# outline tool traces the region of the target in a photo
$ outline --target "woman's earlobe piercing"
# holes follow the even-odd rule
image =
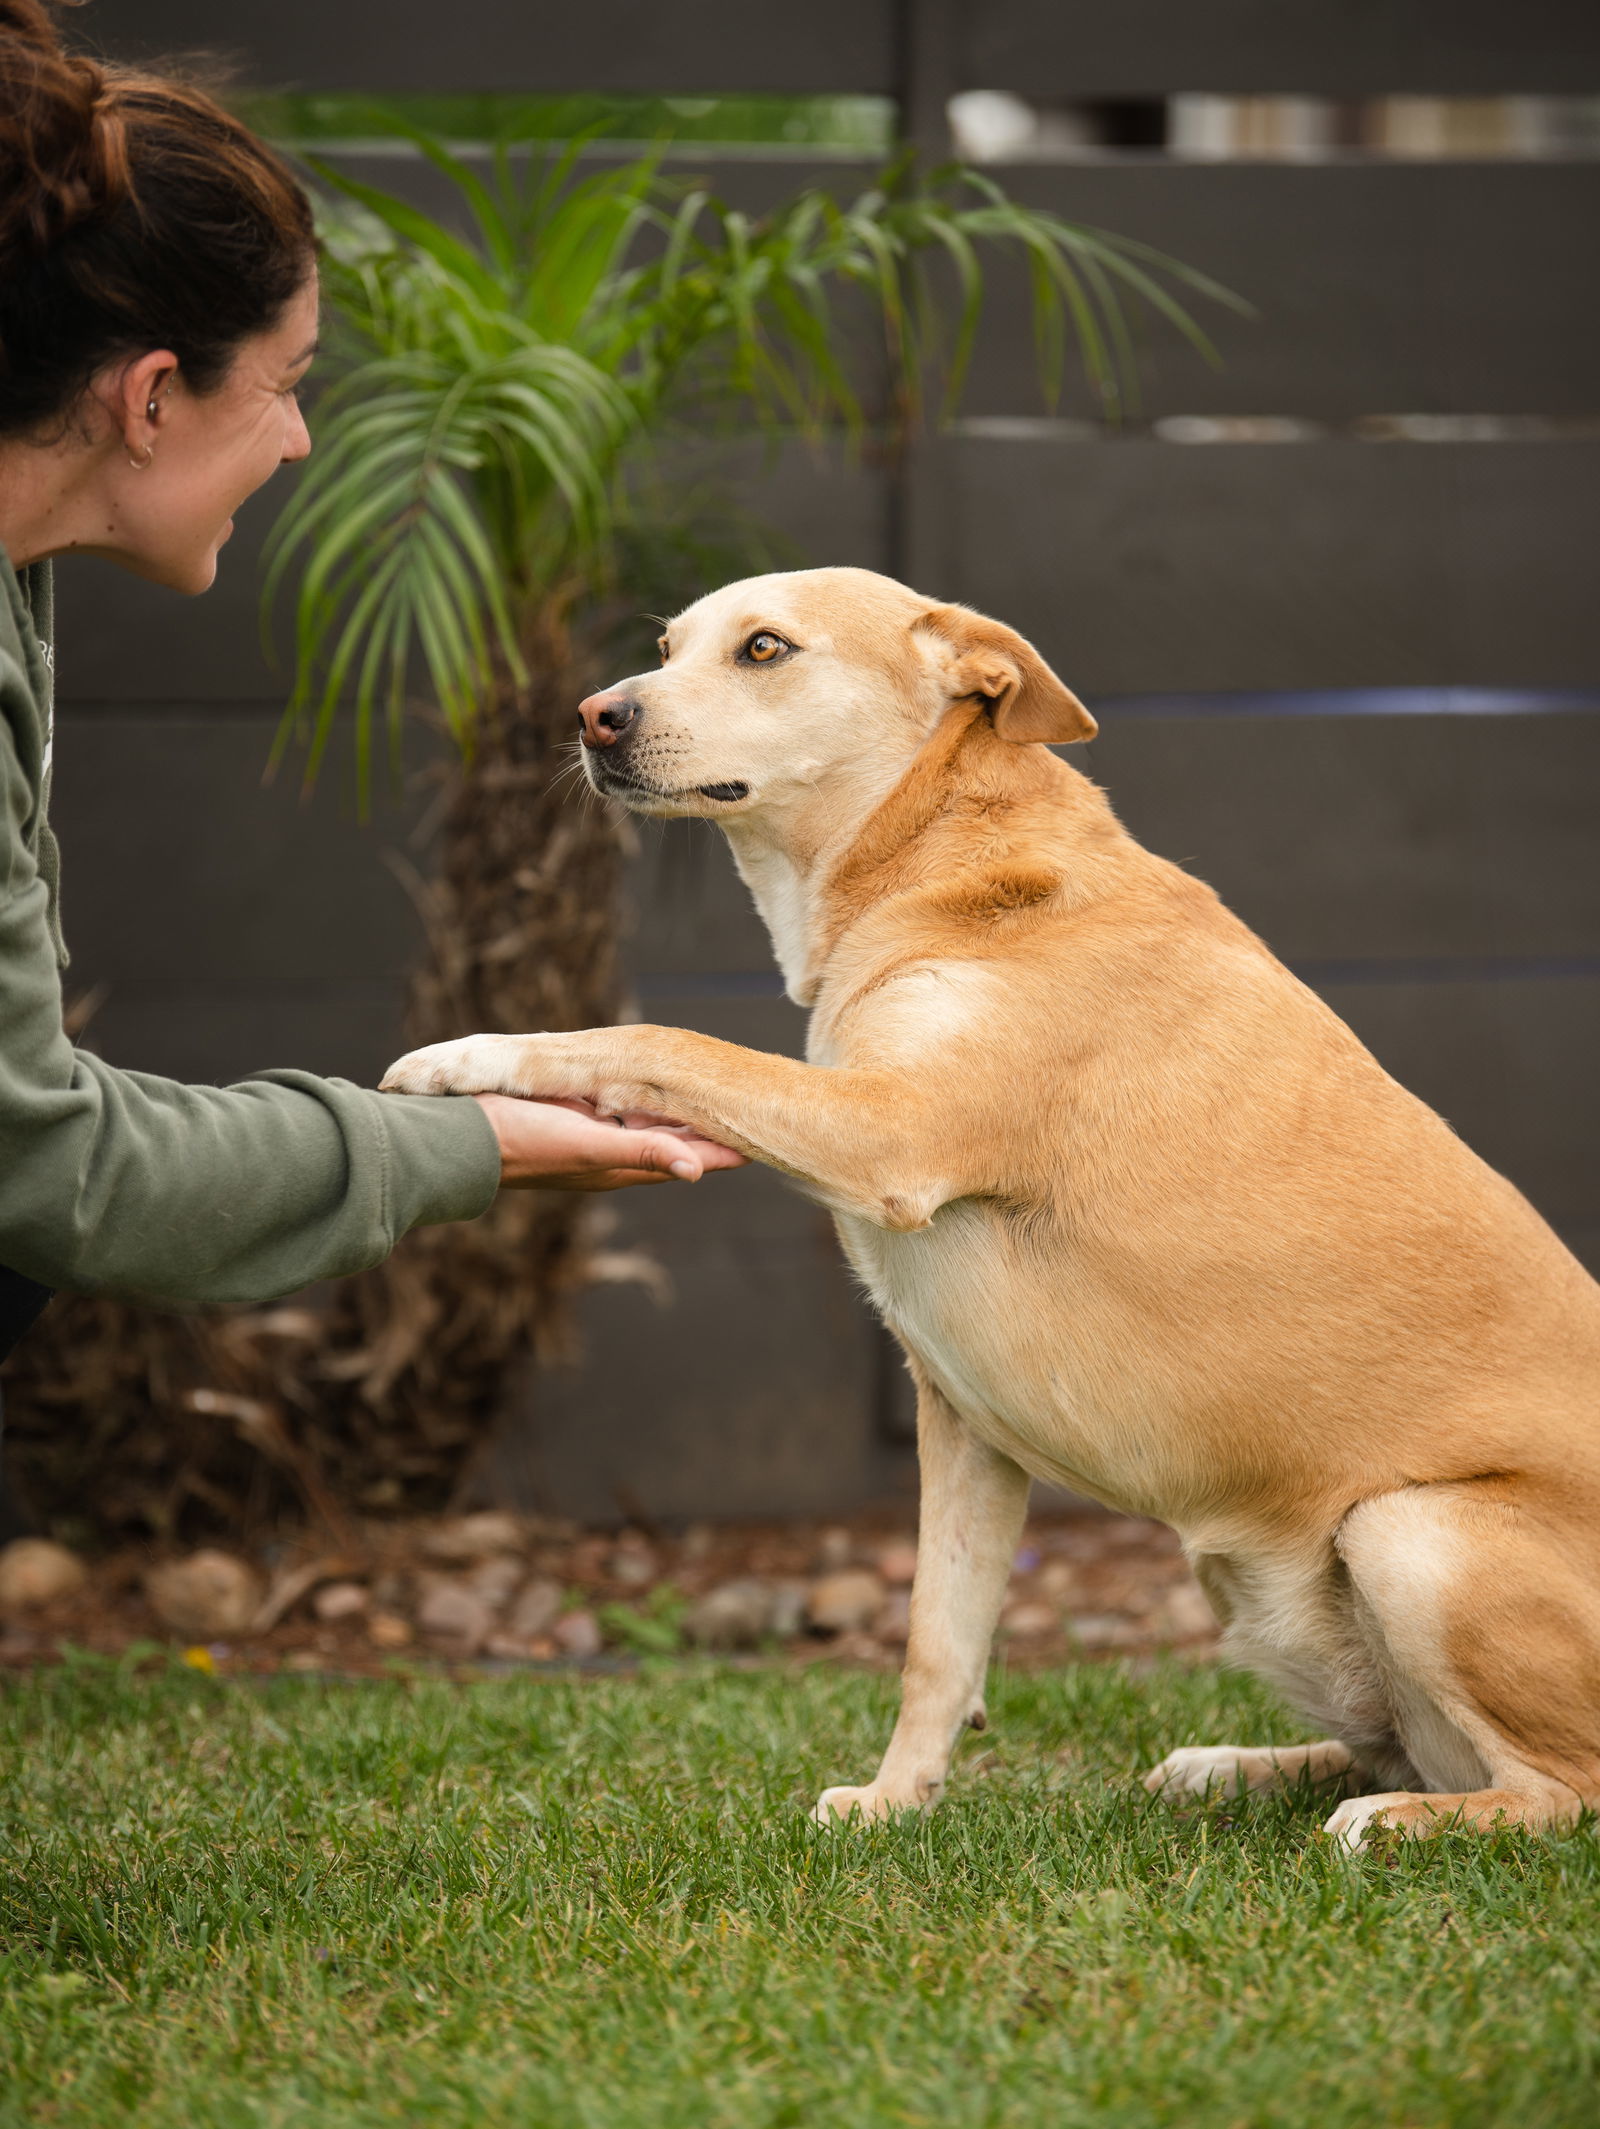
[[[135,470],[146,470],[153,460],[153,445],[146,445],[142,458],[135,457],[130,450],[127,455],[129,465]]]

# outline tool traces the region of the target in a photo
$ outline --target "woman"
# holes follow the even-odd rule
[[[208,97],[179,82],[108,68],[63,51],[42,0],[0,0],[0,1267],[0,1357],[59,1285],[187,1304],[259,1300],[379,1261],[411,1226],[480,1215],[503,1184],[601,1190],[737,1165],[737,1155],[666,1127],[626,1128],[574,1108],[497,1098],[396,1098],[297,1071],[272,1072],[235,1088],[188,1087],[116,1069],[71,1047],[62,1029],[56,848],[47,823],[52,740],[51,558],[92,552],[180,593],[210,586],[236,508],[282,464],[303,458],[311,446],[295,394],[316,348],[317,285],[310,205],[285,164]]]

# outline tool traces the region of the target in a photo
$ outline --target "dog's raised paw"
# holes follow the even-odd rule
[[[504,1064],[496,1053],[496,1037],[475,1036],[431,1045],[407,1053],[388,1068],[379,1085],[382,1091],[415,1094],[472,1093],[504,1091]]]

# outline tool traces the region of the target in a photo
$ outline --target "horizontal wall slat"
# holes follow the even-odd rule
[[[930,448],[926,485],[911,510],[918,588],[967,599],[1033,635],[1074,685],[1091,692],[1436,685],[1584,687],[1600,676],[1600,618],[1593,591],[1593,556],[1600,544],[1600,444],[1176,446],[1142,441],[1080,445],[962,439]]]
[[[1563,960],[1600,965],[1600,865],[1594,862],[1596,802],[1600,797],[1600,712],[1506,717],[1119,717],[1115,701],[1103,706],[1100,737],[1068,755],[1105,787],[1124,823],[1142,842],[1206,880],[1290,964],[1314,972],[1348,964],[1429,965],[1440,978],[1499,962],[1510,976]]]
[[[193,48],[232,54],[250,85],[380,94],[508,91],[670,94],[676,92],[891,93],[894,85],[893,0],[810,0],[801,8],[766,0],[694,0],[694,5],[661,6],[658,0],[588,0],[579,8],[549,0],[385,0],[379,5],[323,0],[202,0],[99,0],[73,27],[114,54],[138,59]]]
[[[1259,317],[1247,322],[1206,301],[1183,297],[1219,347],[1220,366],[1212,370],[1168,325],[1152,319],[1142,327],[1143,413],[1212,412],[1338,418],[1398,411],[1600,416],[1600,277],[1579,269],[1600,219],[1600,162],[1463,164],[1343,163],[1319,165],[1143,163],[1015,166],[993,172],[1021,200],[1149,244],[1221,281],[1255,306]],[[1026,280],[1016,268],[992,277],[988,315],[964,404],[975,413],[1038,411],[1040,399]],[[1074,377],[1068,410],[1088,405]]]
[[[539,90],[850,92],[893,93],[896,86],[895,0],[814,0],[802,9],[778,0],[705,0],[668,9],[646,0],[594,0],[579,10],[548,0],[460,0],[447,10],[423,0],[386,0],[381,8],[312,0],[232,0],[224,13],[210,0],[99,0],[78,29],[111,50],[136,56],[197,47],[235,51],[255,82],[370,91]],[[985,0],[956,10],[957,85],[1005,87],[1046,98],[1140,95],[1196,89],[1220,93],[1431,94],[1576,93],[1600,88],[1600,25],[1585,0],[1535,0],[1511,10],[1499,0],[1208,0],[1127,0],[1113,9],[1080,0]]]
[[[199,599],[185,600],[93,558],[71,558],[57,570],[57,694],[63,704],[141,703],[169,707],[181,704],[282,706],[293,676],[288,627],[279,627],[277,664],[262,652],[260,626],[263,545],[296,475],[285,471],[237,513],[237,531],[223,551],[215,584]],[[709,510],[712,497],[727,496],[746,524],[769,535],[776,564],[836,562],[871,567],[885,566],[889,508],[887,476],[879,469],[847,466],[838,453],[792,443],[773,451],[755,440],[698,449],[677,459]],[[660,611],[666,592],[643,578],[630,588],[639,612]],[[324,780],[344,792],[343,769],[333,765]],[[314,439],[317,420],[314,402],[309,411]]]
[[[379,805],[369,825],[354,819],[349,786],[334,773],[309,803],[301,800],[292,776],[268,791],[261,787],[276,720],[260,713],[151,717],[131,709],[93,716],[67,710],[58,720],[52,807],[67,866],[64,912],[77,985],[114,970],[118,984],[155,991],[189,985],[213,993],[360,984],[396,973],[417,932],[416,910],[384,856],[403,847],[427,793],[416,792],[405,806]]]
[[[1586,0],[1536,0],[1511,8],[1501,0],[1204,0],[1121,0],[1113,7],[1086,0],[985,0],[957,8],[960,59],[966,83],[1043,97],[1121,96],[1190,90],[1223,93],[1301,93],[1341,96],[1407,92],[1428,94],[1579,93],[1600,87],[1600,13]]]

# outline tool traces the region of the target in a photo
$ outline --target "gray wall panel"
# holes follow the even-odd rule
[[[402,1049],[403,983],[400,977],[313,984],[247,982],[233,985],[195,980],[179,985],[146,984],[113,974],[106,978],[106,995],[82,1038],[84,1045],[122,1067],[191,1083],[228,1085],[270,1069],[290,1067],[373,1086]],[[76,965],[65,982],[69,1001],[84,992]]]
[[[1089,0],[970,0],[957,6],[959,68],[965,82],[1055,97],[1117,96],[1189,90],[1237,93],[1299,92],[1339,96],[1386,93],[1483,94],[1519,91],[1569,94],[1600,87],[1600,19],[1586,0],[1536,0],[1513,10],[1498,0],[1205,0],[1123,0],[1116,7],[1093,6]]]
[[[1257,306],[1253,322],[1192,297],[1185,300],[1220,349],[1220,365],[1211,369],[1167,324],[1146,319],[1140,330],[1143,416],[1188,412],[1295,415],[1326,419],[1403,412],[1600,416],[1600,278],[1575,269],[1580,234],[1600,221],[1600,162],[1439,164],[1380,162],[1319,165],[1145,162],[1017,166],[994,173],[1021,200],[1147,243],[1211,275]],[[1041,407],[1026,281],[1018,268],[993,277],[993,298],[964,404],[970,413],[1035,413]],[[1063,405],[1086,412],[1086,391],[1073,376]]]
[[[694,991],[694,974],[765,971],[773,967],[769,938],[745,886],[738,876],[726,840],[719,830],[698,821],[640,823],[640,856],[633,875],[633,935],[629,942],[629,966],[656,981],[644,1002],[645,1017],[660,1018],[654,1000],[666,994],[660,979],[669,972],[682,974],[681,990]]]
[[[141,58],[196,48],[238,55],[244,77],[254,85],[381,93],[515,90],[553,92],[890,92],[895,69],[891,0],[813,0],[804,8],[778,5],[775,0],[702,0],[667,8],[648,0],[592,0],[580,9],[550,0],[459,0],[447,9],[430,0],[385,0],[382,8],[321,0],[231,0],[224,10],[209,0],[99,0],[81,31],[115,55]]]
[[[252,704],[273,710],[262,739],[262,760],[292,681],[290,606],[281,605],[275,655],[266,655],[261,644],[262,550],[295,473],[287,469],[243,508],[211,589],[198,599],[183,599],[94,559],[74,558],[57,569],[57,667],[59,700],[65,705],[114,703],[156,706]],[[768,537],[777,567],[829,562],[881,567],[885,556],[890,503],[888,478],[879,466],[849,462],[839,450],[791,443],[772,449],[745,441],[679,451],[667,471],[699,490],[701,511],[726,503],[747,526]],[[647,580],[628,587],[640,611],[658,608],[665,593]]]
[[[167,704],[202,702],[214,706],[249,702],[281,708],[290,690],[290,668],[265,654],[261,639],[262,546],[294,474],[285,472],[241,508],[234,536],[222,550],[214,586],[199,598],[183,598],[94,558],[74,557],[56,566],[57,696],[60,703]]]
[[[423,0],[388,0],[380,21],[369,9],[303,0],[232,0],[223,14],[207,0],[99,0],[82,31],[107,49],[137,57],[183,48],[231,49],[247,56],[255,81],[371,91],[524,89],[682,91],[893,92],[897,85],[896,9],[889,0],[818,0],[804,10],[773,0],[698,0],[668,10],[639,0],[599,0],[577,10],[546,0],[466,0],[446,11]],[[957,84],[1014,88],[1050,97],[1150,94],[1166,91],[1368,93],[1579,92],[1600,87],[1600,43],[1593,10],[1578,0],[1537,0],[1515,11],[1488,0],[1216,0],[1128,0],[1113,10],[1078,0],[1047,6],[1027,0],[956,0],[951,53]]]
[[[1550,982],[1432,984],[1425,986],[1329,984],[1322,993],[1396,1078],[1440,1112],[1475,1151],[1519,1186],[1557,1229],[1586,1233],[1600,1228],[1600,1102],[1596,1096],[1593,1060],[1600,1048],[1600,980]]]
[[[1600,444],[1174,446],[1138,441],[1054,446],[1028,441],[965,440],[942,445],[934,470],[945,506],[936,523],[945,552],[918,559],[921,588],[967,599],[1032,635],[1074,686],[1093,692],[1443,684],[1584,687],[1600,672],[1591,558],[1600,539]]]
[[[1600,865],[1595,862],[1600,786],[1600,713],[1538,716],[1139,717],[1123,714],[1115,701],[1105,705],[1100,738],[1068,755],[1105,787],[1124,823],[1142,842],[1204,879],[1289,962],[1510,957],[1600,957]]]
[[[799,1246],[763,1246],[729,1233],[705,1245],[671,1242],[675,1302],[661,1309],[636,1285],[592,1288],[578,1306],[587,1359],[580,1369],[541,1369],[513,1398],[481,1486],[488,1499],[510,1490],[533,1506],[600,1520],[718,1515],[797,1516],[837,1513],[881,1492],[894,1459],[876,1439],[873,1415],[882,1358],[877,1332],[848,1285],[826,1224]]]
[[[386,859],[403,848],[416,810],[379,806],[369,824],[355,820],[336,769],[310,802],[300,800],[292,776],[265,791],[260,782],[275,727],[273,714],[250,710],[168,716],[69,710],[59,720],[52,812],[65,850],[64,909],[76,974],[114,967],[120,979],[139,984],[246,984],[360,982],[395,967],[409,950],[417,927],[413,904]]]

